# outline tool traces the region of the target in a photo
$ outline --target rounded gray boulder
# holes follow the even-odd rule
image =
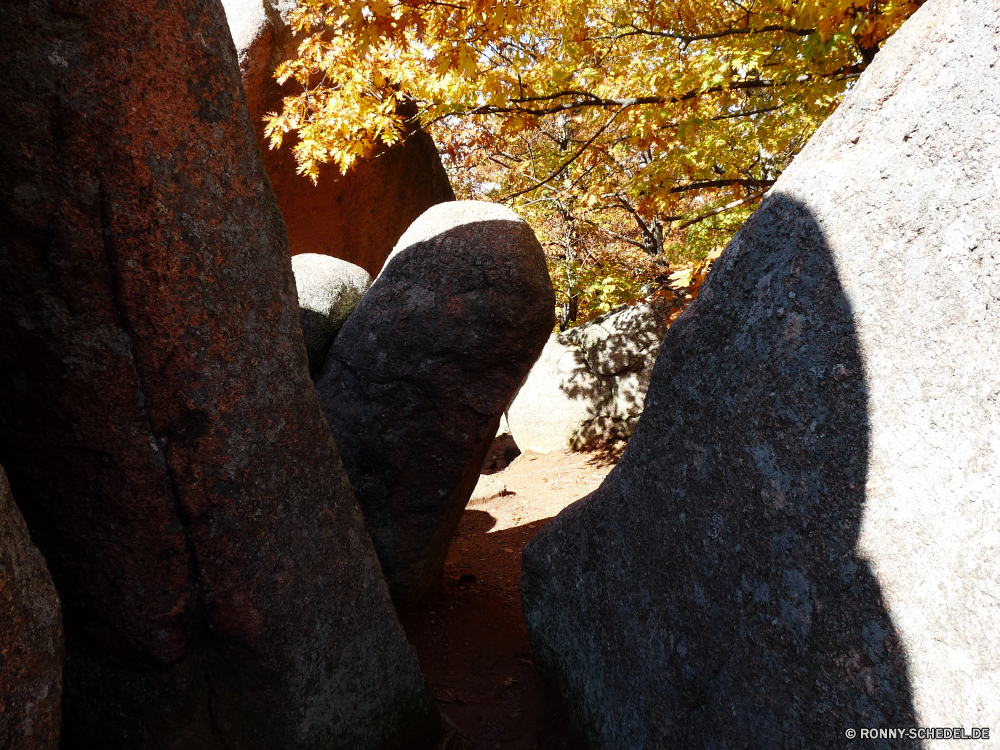
[[[641,419],[621,461],[597,491],[566,509],[526,545],[523,560],[522,595],[533,660],[555,686],[589,748],[844,748],[845,729],[927,726],[995,727],[1000,713],[1000,555],[1000,411],[1000,136],[1000,9],[994,0],[928,0],[889,41],[717,260],[697,299],[675,322],[663,341]],[[911,736],[892,747],[929,747]]]
[[[511,433],[520,449],[543,453],[570,449],[581,450],[630,436],[642,412],[653,367],[662,340],[669,326],[670,304],[660,296],[634,305],[622,305],[591,321],[562,333],[553,333],[507,412]]]
[[[504,206],[478,202],[452,202],[430,208],[408,229],[390,256],[385,267],[336,338],[316,386],[396,605],[404,607],[416,601],[440,574],[452,535],[474,488],[503,411],[540,352],[554,324],[555,300],[542,248],[527,223]]]
[[[371,276],[362,268],[346,261],[329,256],[311,253],[292,256],[292,267],[295,279],[300,315],[311,373],[315,376],[321,370],[323,362],[336,335],[372,282]]]

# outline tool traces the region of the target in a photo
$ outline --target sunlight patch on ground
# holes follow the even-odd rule
[[[573,502],[596,490],[614,465],[591,453],[560,452],[548,454],[525,453],[521,455],[503,471],[483,476],[467,508],[486,512],[496,521],[488,533],[496,533],[553,517]]]

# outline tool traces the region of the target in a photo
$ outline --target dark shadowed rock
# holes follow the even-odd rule
[[[486,452],[493,441],[502,412],[541,349],[554,323],[554,296],[541,247],[528,225],[510,210],[497,205],[467,201],[443,204],[430,209],[406,231],[381,273],[339,333],[330,352],[317,388],[397,606],[413,604],[441,573],[450,540],[477,481]]]
[[[314,377],[318,376],[327,353],[337,333],[372,282],[369,273],[358,266],[330,256],[307,253],[294,256],[292,262],[301,321],[309,363],[310,372]]]
[[[524,554],[523,597],[533,657],[561,692],[575,724],[593,748],[844,748],[847,728],[995,725],[1000,714],[999,556],[1000,499],[1000,190],[1000,7],[987,0],[931,0],[891,39],[833,117],[825,123],[722,255],[696,301],[676,322],[663,341],[643,415],[622,460],[598,491],[564,511],[529,543]],[[891,747],[921,746],[909,738]]]
[[[562,333],[553,333],[507,412],[511,433],[520,449],[543,453],[569,449],[580,450],[631,436],[643,408],[645,396],[661,341],[669,326],[670,303],[661,296],[632,306],[623,305],[593,320]]]
[[[33,538],[46,558],[62,600],[67,642],[63,705],[65,749],[376,748],[416,745],[434,731],[438,715],[394,613],[361,517],[309,380],[291,268],[281,221],[264,176],[243,100],[237,63],[221,5],[215,0],[98,1],[0,4],[0,64],[8,74],[0,98],[0,355],[0,455]]]
[[[295,54],[299,40],[294,38],[287,19],[297,0],[223,0],[237,50],[252,123],[263,154],[263,161],[287,227],[290,253],[324,253],[359,265],[375,276],[404,230],[432,205],[456,199],[432,138],[421,130],[412,131],[401,144],[381,151],[378,155],[342,176],[336,166],[322,166],[317,186],[297,172],[290,137],[279,150],[271,150],[263,133],[265,113],[281,111],[282,97],[296,93],[294,81],[279,87],[272,74],[278,64]]]
[[[9,750],[58,750],[60,743],[60,705],[64,647],[59,600],[43,557],[31,542],[27,528],[12,498],[6,476],[0,468],[0,746]]]

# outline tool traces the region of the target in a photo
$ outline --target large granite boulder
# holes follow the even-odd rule
[[[12,498],[6,475],[0,468],[0,746],[9,750],[58,750],[60,746],[61,690],[64,650],[60,603],[43,557],[31,542],[26,525]]]
[[[0,64],[7,73],[0,100],[0,336],[0,456],[34,540],[46,558],[62,602],[67,646],[63,702],[64,748],[375,748],[416,745],[436,731],[437,713],[398,621],[308,373],[287,244],[244,105],[237,61],[220,3],[197,0],[106,0],[99,3],[5,3],[0,6]]]
[[[318,376],[327,353],[336,335],[372,282],[372,278],[363,268],[334,257],[305,252],[292,258],[300,315],[311,375]]]
[[[317,389],[396,604],[404,608],[417,600],[441,573],[450,541],[474,487],[503,411],[542,348],[554,324],[554,296],[542,248],[526,223],[510,210],[498,205],[468,201],[442,204],[427,211],[406,231],[381,273],[339,333],[328,356]]]
[[[265,114],[280,111],[283,97],[297,92],[292,81],[279,87],[272,74],[279,63],[295,54],[298,43],[287,20],[297,0],[223,0],[232,35],[238,52],[251,121],[262,151],[263,161],[287,227],[290,253],[313,253],[331,255],[362,267],[375,277],[398,239],[412,222],[432,205],[456,199],[433,139],[419,128],[411,131],[402,143],[384,150],[374,158],[353,168],[346,176],[335,166],[322,166],[317,185],[297,172],[290,137],[280,149],[272,150],[263,134]]]
[[[846,731],[894,727],[995,727],[1000,716],[1000,410],[1000,130],[1000,6],[989,0],[929,0],[893,37],[727,248],[691,307],[676,321],[663,342],[641,419],[622,460],[598,491],[565,510],[530,542],[524,551],[523,598],[533,657],[557,687],[579,730],[593,748],[842,748],[851,744]],[[908,737],[885,747],[938,747]]]
[[[623,305],[593,320],[562,333],[553,333],[507,412],[511,433],[519,448],[540,453],[571,449],[579,450],[630,437],[643,409],[645,396],[660,344],[669,326],[671,303],[662,296],[634,305]]]

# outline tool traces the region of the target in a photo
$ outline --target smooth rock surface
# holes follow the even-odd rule
[[[8,750],[60,750],[61,690],[64,650],[60,603],[43,557],[32,543],[22,517],[12,498],[6,475],[0,468],[0,746]]]
[[[663,342],[642,418],[622,460],[599,490],[564,511],[530,542],[524,553],[523,598],[534,660],[556,685],[590,748],[843,748],[845,730],[875,727],[996,727],[1000,718],[1000,406],[1000,6],[987,0],[930,0],[892,37],[837,111],[819,130],[716,263],[698,298],[676,321]],[[946,748],[955,743],[904,739],[884,746]]]
[[[236,57],[220,2],[195,0],[98,1],[0,4],[0,62],[7,75],[0,99],[0,337],[0,457],[33,538],[45,557],[62,601],[67,648],[63,701],[63,749],[368,748],[419,745],[437,731],[437,712],[393,609],[360,513],[309,379],[287,244],[247,116]]]
[[[292,257],[292,269],[294,274],[301,321],[311,374],[318,376],[327,353],[337,333],[372,283],[372,279],[368,272],[358,266],[330,256],[306,253]]]
[[[503,410],[537,356],[554,324],[554,295],[541,247],[527,223],[503,206],[469,201],[439,204],[420,217],[402,237],[383,270],[337,336],[316,387],[397,606],[405,607],[415,602],[441,573],[450,540],[478,479],[483,460],[495,436]]]
[[[289,249],[292,254],[313,253],[328,255],[354,263],[376,277],[398,239],[412,222],[431,206],[456,199],[433,139],[421,130],[413,130],[401,144],[388,148],[343,176],[335,165],[322,166],[317,186],[297,172],[292,150],[295,140],[290,133],[282,147],[272,151],[263,133],[265,114],[281,111],[282,98],[296,93],[294,81],[279,87],[272,74],[278,64],[295,54],[300,39],[294,38],[287,19],[297,0],[223,0],[232,35],[238,52],[251,121],[262,152],[263,161],[287,228]]]
[[[658,297],[632,306],[623,305],[593,320],[562,333],[552,333],[542,353],[506,413],[512,435],[520,449],[543,453],[570,449],[580,450],[630,436],[643,409],[645,396],[661,341],[669,326],[670,303]]]

